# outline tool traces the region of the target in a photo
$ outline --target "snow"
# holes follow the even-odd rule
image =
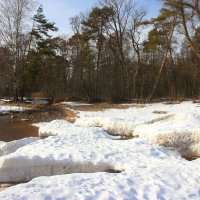
[[[104,160],[100,159],[102,156],[97,154],[101,151],[106,151],[106,147],[113,151],[110,147],[113,140],[111,139],[116,137],[109,136],[106,132],[99,128],[82,128],[71,124],[71,126],[68,130],[66,128],[70,123],[63,120],[56,120],[56,123],[60,125],[60,131],[64,130],[63,133],[67,130],[65,135],[61,137],[49,137],[43,140],[38,141],[22,147],[15,152],[6,156],[0,157],[0,182],[5,182],[16,181],[14,182],[28,181],[35,177],[42,175],[52,175],[66,173],[70,173],[74,170],[78,170],[78,172],[85,170],[90,170],[90,164],[93,171],[99,170],[99,166],[106,169],[110,169],[110,163],[104,165]],[[99,158],[98,162],[91,163],[94,157]],[[19,167],[22,170],[21,173],[14,174]],[[75,168],[77,162],[80,166],[79,168]],[[84,164],[83,160],[87,160],[88,161]],[[90,153],[94,150],[94,155]],[[54,130],[55,127],[52,127],[51,130]],[[56,128],[54,132],[58,131]],[[55,123],[49,123],[54,125]]]
[[[94,104],[90,104],[81,102],[72,102],[68,101],[66,102],[61,102],[61,104],[66,105],[73,107],[86,106],[90,106]]]
[[[51,122],[38,124],[40,136],[50,136],[42,140],[38,140],[19,148],[14,152],[0,157],[0,182],[30,182],[12,187],[0,192],[0,199],[10,200],[43,199],[86,199],[90,200],[97,199],[155,199],[170,200],[179,199],[183,200],[192,199],[196,200],[200,199],[200,159],[195,160],[190,162],[182,158],[177,151],[181,152],[199,153],[199,147],[200,113],[199,104],[193,104],[190,102],[185,102],[175,105],[168,105],[160,103],[154,104],[147,104],[143,107],[131,107],[127,109],[111,109],[99,112],[86,112],[80,111],[79,117],[76,121],[76,124],[72,124],[64,120],[55,120]],[[140,137],[127,140],[119,140],[119,136],[109,136],[106,130],[111,131],[116,135],[131,135]],[[171,147],[169,148],[158,146],[157,144]],[[5,145],[3,141],[0,145]]]
[[[57,136],[63,136],[68,135],[71,137],[77,136],[84,135],[88,137],[92,137],[99,138],[105,137],[109,139],[118,139],[121,137],[113,136],[109,135],[108,133],[101,128],[97,128],[81,127],[77,125],[72,124],[65,120],[54,120],[50,122],[46,122],[35,124],[33,124],[39,128],[38,132],[40,137]]]
[[[145,106],[141,107],[134,106],[127,109],[117,110],[119,109],[112,109],[103,111],[95,112],[87,112],[81,111],[76,121],[77,125],[85,126],[100,127],[115,135],[130,136],[134,136],[145,137],[152,143],[177,149],[181,153],[187,155],[200,155],[200,113],[199,104],[194,104],[191,102],[183,102],[183,103],[172,105],[167,105],[163,103],[147,104]]]
[[[181,153],[186,156],[189,155],[200,155],[200,116],[199,114],[189,113],[178,113],[172,117],[167,120],[162,121],[153,123],[154,124],[147,124],[141,125],[135,128],[135,133],[146,138],[147,138],[153,143],[159,144],[159,145],[171,147],[177,150]]]
[[[199,185],[200,179],[200,175],[199,162],[195,161],[190,162],[183,159],[175,153],[165,148],[149,144],[145,139],[117,140],[113,140],[105,138],[97,138],[90,135],[78,135],[74,134],[72,138],[69,134],[64,137],[56,136],[37,141],[19,149],[14,153],[0,158],[1,165],[0,180],[7,181],[11,179],[15,181],[27,181],[35,177],[40,177],[34,179],[28,183],[15,186],[0,192],[0,199],[11,200],[24,199],[120,199],[200,199],[200,189]],[[110,170],[118,170],[122,173],[105,173]],[[52,174],[57,176],[48,177]]]
[[[33,137],[29,137],[31,138],[26,138],[22,139],[9,142],[1,142],[0,140],[0,157],[6,155],[10,154],[10,153],[14,152],[19,148],[26,145],[32,143],[30,142],[34,142],[38,140],[40,138]]]
[[[17,106],[4,106],[0,105],[0,114],[5,114],[11,112],[20,112],[25,110],[28,108]]]
[[[190,199],[196,200],[199,199],[199,186],[196,181],[200,179],[194,173],[185,171],[184,170],[180,172],[172,166],[168,168],[164,166],[160,169],[158,167],[154,169],[141,169],[144,175],[142,177],[139,170],[131,173],[111,174],[104,173],[88,174],[78,174],[48,177],[42,177],[35,179],[29,183],[16,186],[0,193],[0,198],[5,200],[24,199],[22,200],[31,199],[74,199],[72,200],[81,199],[98,200],[105,199],[128,199],[132,200],[137,199],[163,199],[170,200],[179,199],[183,200]],[[162,176],[166,170],[171,172],[166,176]],[[192,177],[188,181],[185,172]],[[185,191],[182,187],[185,186]]]

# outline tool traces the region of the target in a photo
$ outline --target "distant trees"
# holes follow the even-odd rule
[[[30,0],[0,0],[1,5],[0,12],[1,18],[0,31],[1,35],[0,52],[0,95],[10,95],[13,90],[16,102],[19,94],[23,100],[23,96],[30,96],[35,93],[40,94],[53,100],[60,98],[86,99],[89,101],[110,100],[114,102],[129,101],[149,101],[158,98],[198,98],[200,91],[200,44],[200,30],[199,25],[200,15],[199,0],[190,1],[186,0],[163,0],[163,6],[158,16],[153,19],[147,19],[145,10],[137,6],[134,0],[101,0],[98,6],[91,9],[89,13],[83,13],[70,19],[73,34],[69,38],[57,37],[52,37],[51,33],[57,31],[54,23],[48,21],[43,13],[43,9],[41,5],[32,19],[33,26],[25,29],[25,19],[32,10],[30,6],[33,2]],[[11,9],[8,5],[12,6],[14,10],[7,10]],[[15,15],[10,16],[13,11]],[[20,9],[24,10],[21,14]]]

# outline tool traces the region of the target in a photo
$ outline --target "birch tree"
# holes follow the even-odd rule
[[[13,91],[14,101],[18,101],[18,70],[20,67],[20,61],[25,54],[25,50],[22,50],[24,44],[26,44],[25,40],[26,40],[28,36],[26,31],[28,26],[29,20],[29,15],[31,12],[33,8],[34,2],[33,0],[0,0],[0,37],[1,43],[2,45],[7,47],[9,50],[12,56],[12,68],[13,74],[12,72]]]

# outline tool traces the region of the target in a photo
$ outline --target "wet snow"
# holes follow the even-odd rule
[[[0,199],[10,200],[43,199],[145,199],[164,199],[168,200],[181,199],[200,199],[200,167],[199,169],[200,159],[194,160],[190,162],[182,158],[179,152],[199,153],[200,123],[200,110],[197,104],[190,102],[185,102],[175,105],[166,105],[161,103],[155,104],[147,104],[142,107],[131,107],[123,110],[111,109],[99,112],[80,112],[75,125],[63,120],[55,120],[51,122],[38,124],[40,136],[50,136],[45,139],[34,141],[26,145],[7,155],[0,157],[0,182],[19,182],[30,181],[30,182],[12,187],[0,192]],[[120,135],[135,136],[140,137],[127,140],[119,140]],[[107,132],[112,132],[115,136],[110,136]],[[1,141],[0,146],[6,144]],[[168,146],[169,148],[163,147],[158,145]],[[108,173],[110,172],[120,172],[118,173]]]

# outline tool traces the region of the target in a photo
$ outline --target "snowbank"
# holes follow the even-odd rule
[[[177,150],[182,154],[186,156],[195,155],[200,155],[200,116],[199,114],[189,113],[177,113],[175,116],[168,119],[160,122],[156,122],[151,124],[147,124],[141,125],[135,128],[134,133],[149,139],[150,142],[164,146],[171,147]]]
[[[145,140],[137,139],[123,141],[110,139],[102,129],[98,128],[87,128],[75,127],[72,131],[68,131],[64,136],[52,136],[45,139],[34,142],[19,149],[13,153],[0,158],[0,182],[19,182],[28,181],[35,177],[42,176],[47,176],[71,173],[78,173],[102,171],[114,171],[112,170],[127,171],[132,170],[134,165],[135,166],[143,164],[148,165],[147,161],[149,162],[152,158],[161,160],[166,159],[175,159],[177,156],[164,148],[149,145]],[[59,123],[64,125],[64,121]]]
[[[6,200],[17,200],[22,199],[24,200],[31,199],[35,200],[40,199],[61,199],[65,200],[70,199],[76,200],[77,199],[100,200],[117,199],[137,200],[146,199],[154,199],[171,200],[178,199],[185,200],[189,199],[198,200],[200,197],[199,181],[200,181],[198,174],[192,172],[185,167],[165,165],[167,166],[151,168],[153,167],[139,168],[132,173],[110,174],[105,173],[85,174],[76,174],[48,177],[41,177],[33,180],[29,183],[16,186],[8,189],[0,193],[0,198]]]
[[[191,102],[184,102],[180,104],[168,105],[160,103],[150,104],[146,104],[145,107],[133,107],[128,109],[120,110],[112,109],[100,112],[80,112],[79,117],[76,121],[76,124],[84,126],[101,127],[111,133],[115,135],[130,136],[134,136],[145,137],[152,143],[177,149],[181,153],[187,156],[194,155],[200,155],[200,112],[199,105]]]
[[[77,119],[76,120],[75,124],[82,126],[101,127],[102,127],[109,132],[115,135],[130,136],[137,136],[134,132],[135,127],[140,124],[149,123],[153,121],[159,121],[164,119],[162,118],[167,118],[171,116],[171,114],[170,113],[157,115],[152,112],[157,109],[158,109],[159,105],[157,105],[157,106],[148,104],[144,107],[136,107],[125,109],[109,109],[104,111],[92,112],[88,112],[80,111],[80,112]]]
[[[97,138],[101,138],[103,137],[111,139],[119,139],[119,137],[114,137],[110,135],[105,131],[100,128],[93,128],[85,127],[81,127],[77,125],[72,124],[65,120],[52,120],[54,121],[35,124],[34,125],[38,127],[39,127],[39,135],[40,137],[57,136],[61,136],[70,135],[71,137],[76,136],[84,135]]]
[[[54,121],[41,123],[35,124],[33,125],[36,126],[39,128],[38,133],[39,131],[39,136],[41,137],[45,137],[59,135],[67,134],[67,130],[74,127],[74,125],[70,123],[65,120],[52,120]]]
[[[129,121],[127,121],[120,119],[117,120],[113,119],[109,119],[101,117],[89,117],[84,120],[84,117],[80,117],[82,118],[77,119],[75,123],[76,124],[82,126],[97,127],[101,127],[110,133],[110,134],[118,136],[128,136],[126,137],[133,136],[137,136],[133,134],[135,133],[134,132],[135,124]]]
[[[36,141],[40,138],[33,137],[29,137],[31,138],[26,138],[14,141],[8,142],[0,142],[0,157],[6,155],[7,155],[15,151],[19,148],[26,145]]]
[[[7,181],[10,177],[16,181],[22,181],[21,177],[25,182],[37,175],[43,176],[32,180],[32,181],[26,184],[22,184],[12,187],[0,192],[0,199],[8,200],[31,199],[99,199],[164,199],[168,200],[179,199],[200,199],[200,190],[199,186],[200,178],[200,173],[199,162],[195,161],[189,162],[182,159],[178,156],[165,148],[151,145],[143,139],[137,139],[125,141],[102,139],[96,140],[86,137],[74,138],[68,137],[62,138],[58,137],[50,137],[42,141],[41,140],[21,148],[14,153],[4,157],[1,161],[0,181],[3,179]],[[106,173],[103,171],[109,170],[109,167],[123,171],[120,173]],[[43,177],[59,173],[63,173],[63,175],[48,177]],[[72,174],[64,174],[65,173],[74,173]]]

